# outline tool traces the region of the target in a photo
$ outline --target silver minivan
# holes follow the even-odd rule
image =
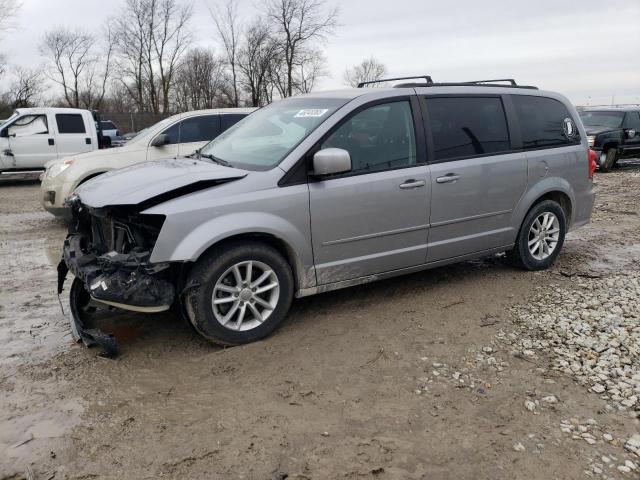
[[[59,267],[59,293],[69,269],[75,276],[70,292],[74,334],[89,344],[104,341],[91,324],[102,306],[146,312],[180,310],[204,337],[223,344],[240,344],[264,338],[283,322],[293,299],[505,251],[509,262],[523,269],[537,270],[549,267],[559,255],[567,231],[588,223],[594,203],[593,173],[595,162],[576,110],[564,96],[507,81],[436,83],[426,76],[423,80],[382,88],[364,88],[316,93],[284,99],[254,112],[203,148],[197,157],[144,163],[111,172],[83,184],[69,200],[74,215]]]

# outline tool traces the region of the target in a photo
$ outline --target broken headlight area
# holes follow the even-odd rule
[[[76,290],[81,287],[85,292],[84,296],[72,293],[70,297],[74,336],[88,345],[97,344],[104,346],[107,356],[115,355],[115,340],[88,325],[79,312],[90,300],[112,307],[141,312],[161,312],[169,309],[175,300],[175,290],[171,277],[171,265],[167,263],[149,263],[150,256],[164,219],[162,216],[144,215],[116,208],[94,210],[88,209],[76,201],[72,206],[73,216],[68,235],[64,243],[61,262],[58,266],[58,293],[61,294],[68,271],[75,275],[74,286]],[[81,300],[84,305],[74,305]]]

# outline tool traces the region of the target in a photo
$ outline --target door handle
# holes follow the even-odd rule
[[[446,175],[441,177],[436,178],[436,182],[440,184],[448,183],[452,183],[455,182],[460,179],[459,175],[452,173],[450,173]]]
[[[53,138],[49,138],[48,140],[48,144],[51,146],[52,146],[56,143],[55,142]]]
[[[403,183],[399,185],[400,189],[410,189],[422,187],[426,185],[426,182],[423,180],[408,179]]]

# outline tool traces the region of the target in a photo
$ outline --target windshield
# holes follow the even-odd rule
[[[587,111],[581,113],[580,116],[584,126],[604,126],[614,128],[620,128],[624,117],[624,112],[596,111]]]
[[[268,170],[279,164],[297,145],[348,100],[338,99],[299,97],[278,101],[251,114],[209,143],[201,151],[202,156],[212,156],[235,167],[251,170]]]

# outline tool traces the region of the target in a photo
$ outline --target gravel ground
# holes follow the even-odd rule
[[[558,263],[549,271],[532,273],[512,269],[498,256],[295,301],[289,321],[268,340],[226,350],[207,344],[186,325],[170,315],[123,315],[111,325],[123,352],[114,362],[71,342],[67,322],[56,296],[54,263],[64,235],[64,227],[39,208],[37,182],[0,184],[0,257],[4,271],[0,297],[0,479],[171,478],[321,479],[330,478],[421,479],[508,479],[639,478],[640,450],[639,389],[640,161],[628,161],[612,173],[596,175],[599,190],[592,224],[569,235]]]

